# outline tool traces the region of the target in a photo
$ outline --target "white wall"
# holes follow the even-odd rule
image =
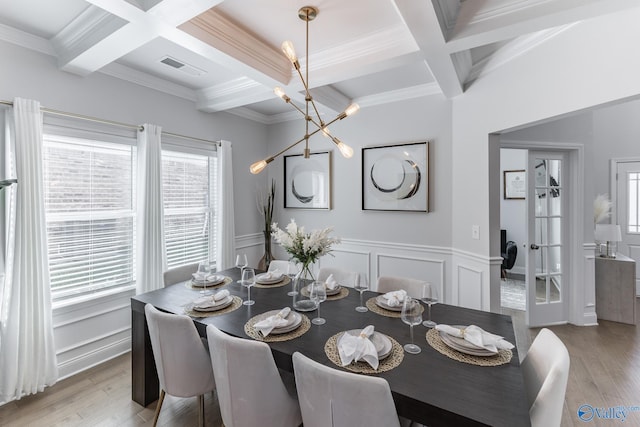
[[[259,225],[260,223],[253,192],[247,190],[255,187],[261,179],[248,173],[247,168],[254,158],[266,155],[266,126],[225,113],[209,114],[198,112],[193,102],[97,73],[84,78],[58,71],[53,58],[0,41],[0,55],[3,59],[0,69],[0,99],[10,101],[17,97],[39,100],[43,107],[131,124],[151,123],[159,125],[166,131],[211,140],[229,140],[233,143],[235,206],[236,217],[235,224],[238,247],[249,254],[252,262],[257,263],[261,238]],[[121,294],[107,296],[88,304],[60,307],[54,309],[55,340],[61,377],[65,377],[130,349],[130,292]]]
[[[581,22],[558,35],[551,41],[540,45],[476,81],[465,93],[453,101],[453,220],[454,224],[452,242],[456,251],[480,254],[484,261],[474,264],[481,278],[476,285],[481,288],[480,294],[494,293],[499,281],[499,264],[496,256],[499,252],[499,233],[486,233],[499,227],[499,185],[490,185],[498,180],[499,168],[491,167],[497,155],[497,149],[490,140],[490,134],[506,130],[636,95],[640,94],[640,82],[637,77],[640,70],[640,57],[629,54],[636,49],[635,42],[640,36],[640,29],[635,24],[640,16],[640,10],[633,10]],[[595,321],[593,309],[589,306],[595,296],[581,291],[572,295],[572,322],[580,324]],[[591,210],[586,208],[593,198],[583,196],[584,218],[573,218],[583,229],[585,221],[591,221]],[[468,231],[474,223],[480,225],[481,240],[472,240]],[[580,283],[585,269],[575,268],[574,283]],[[578,235],[575,251],[582,250],[583,235]],[[467,261],[454,257],[454,270],[458,262],[470,265]],[[585,192],[594,190],[591,182],[585,182]],[[592,181],[591,177],[585,175],[585,181]],[[484,308],[497,308],[488,304]]]
[[[328,140],[320,136],[311,137],[311,151],[333,150],[333,173],[332,178],[333,210],[319,211],[283,208],[283,161],[281,156],[268,166],[267,173],[277,181],[277,201],[273,219],[283,226],[292,218],[309,229],[335,226],[335,235],[343,238],[343,244],[336,247],[335,258],[329,256],[322,259],[320,264],[338,266],[369,273],[373,283],[379,275],[403,275],[426,279],[442,285],[449,278],[446,273],[451,246],[451,138],[451,103],[438,95],[381,106],[364,108],[357,114],[331,126],[332,133],[354,148],[355,154],[351,159],[344,159]],[[361,151],[362,147],[421,141],[430,140],[430,169],[429,173],[430,209],[429,213],[365,211],[361,210]],[[269,153],[275,153],[304,134],[303,119],[272,126],[269,130]],[[287,256],[274,244],[274,253],[283,258]],[[296,147],[286,154],[300,154],[303,147]]]

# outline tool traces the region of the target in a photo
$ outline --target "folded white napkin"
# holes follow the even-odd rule
[[[452,326],[441,324],[436,325],[437,330],[444,332],[452,336],[462,338],[466,341],[477,346],[496,353],[501,349],[510,349],[514,348],[514,345],[503,339],[503,337],[487,332],[475,325],[471,325],[463,329],[460,329]]]
[[[262,274],[259,278],[263,280],[274,280],[283,277],[283,273],[278,269],[276,269]]]
[[[224,300],[230,295],[229,290],[222,290],[212,295],[199,298],[193,302],[194,306],[201,309],[205,309],[213,307],[220,304]]]
[[[288,322],[287,317],[289,314],[291,309],[288,307],[284,307],[280,312],[275,315],[270,316],[265,319],[258,322],[254,324],[254,327],[260,331],[265,337],[272,332],[273,329],[287,325]]]
[[[345,366],[354,361],[365,360],[372,368],[377,369],[379,364],[378,355],[377,351],[373,343],[369,338],[374,334],[374,326],[370,325],[362,330],[359,335],[355,336],[347,333],[344,334],[339,341],[338,350],[342,365]]]
[[[210,282],[219,281],[222,277],[216,274],[206,273],[196,272],[192,274],[193,279],[200,282],[203,281]]]
[[[330,274],[325,281],[325,289],[330,290],[334,290],[339,286],[336,280],[334,279],[333,274]]]
[[[401,306],[408,293],[404,290],[395,291],[389,292],[383,295],[385,299],[388,306],[393,307]]]

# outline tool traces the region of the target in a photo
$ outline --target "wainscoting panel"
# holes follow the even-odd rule
[[[444,290],[445,270],[445,261],[441,259],[432,259],[424,257],[420,257],[382,253],[378,253],[376,258],[377,272],[377,277],[384,276],[393,276],[408,277],[426,281],[431,283],[438,288],[439,295],[445,295]]]
[[[322,257],[318,263],[318,267],[329,267],[338,268],[346,270],[355,271],[361,274],[368,274],[371,270],[371,251],[352,249],[347,249],[339,245],[339,248],[333,250],[332,255]],[[370,275],[366,278],[370,279]]]
[[[481,270],[460,264],[457,267],[457,271],[458,305],[464,307],[482,310],[483,308],[483,299],[484,295],[483,288],[483,271]]]

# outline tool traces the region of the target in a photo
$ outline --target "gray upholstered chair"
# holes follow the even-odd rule
[[[199,263],[195,263],[178,267],[165,271],[163,275],[164,282],[164,286],[167,286],[186,281],[192,278],[192,274],[198,270]]]
[[[199,424],[204,427],[204,393],[214,391],[215,385],[213,372],[207,350],[196,329],[192,319],[185,315],[180,315],[165,313],[158,310],[150,304],[146,304],[145,311],[153,353],[161,390],[155,413],[153,426],[156,426],[164,398],[166,393],[178,397],[193,397],[198,396],[199,410]]]
[[[381,293],[385,293],[402,289],[406,291],[408,295],[414,298],[422,298],[424,295],[424,288],[433,286],[428,282],[411,278],[387,276],[382,276],[378,278],[377,287],[377,291]]]
[[[323,282],[332,274],[337,283],[342,286],[353,287],[357,284],[358,278],[358,273],[356,272],[343,269],[327,267],[322,267],[324,268],[320,268],[318,275],[317,280]]]

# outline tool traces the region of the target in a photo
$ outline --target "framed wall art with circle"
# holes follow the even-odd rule
[[[303,154],[289,155],[284,155],[284,181],[285,185],[284,200],[284,207],[289,208],[312,209],[331,209],[331,151],[325,151],[311,153],[309,158],[305,159]]]
[[[368,210],[428,212],[429,186],[429,141],[392,145],[366,147],[362,148],[362,210]]]

